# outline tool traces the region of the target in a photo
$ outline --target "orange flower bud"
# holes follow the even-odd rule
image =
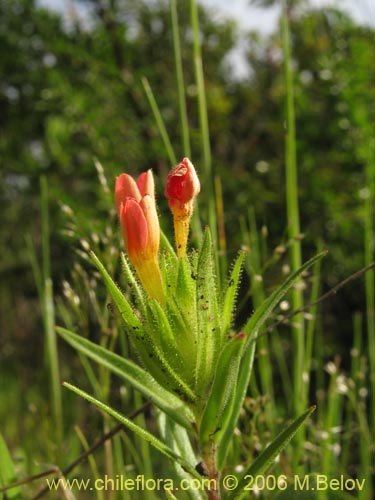
[[[151,169],[139,176],[137,184],[129,174],[122,174],[116,179],[115,194],[115,199],[126,249],[129,257],[137,272],[143,286],[149,295],[163,303],[165,300],[158,260],[160,233],[159,223],[154,196],[154,184]]]
[[[118,214],[119,214],[121,203],[124,203],[127,198],[134,198],[138,202],[140,202],[141,198],[146,195],[150,195],[153,199],[155,198],[154,189],[154,181],[151,168],[138,177],[137,182],[128,174],[124,173],[117,177],[115,187],[115,201]]]
[[[134,198],[138,203],[141,199],[141,195],[137,185],[134,179],[129,175],[124,173],[117,177],[115,185],[115,200],[117,212],[120,217],[120,209],[122,204],[124,204],[127,198]]]
[[[178,257],[183,257],[186,253],[186,249],[190,223],[190,219],[193,211],[194,198],[200,193],[200,183],[194,167],[188,158],[184,158],[181,163],[174,168],[168,175],[165,194],[169,201],[169,206],[172,212],[174,220],[175,236]]]
[[[139,190],[141,195],[144,196],[147,194],[149,195],[153,198],[155,198],[155,194],[154,181],[151,168],[145,172],[141,174],[138,178],[137,182],[137,186]]]

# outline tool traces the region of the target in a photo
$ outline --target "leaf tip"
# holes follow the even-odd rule
[[[240,341],[244,340],[247,336],[245,332],[241,332],[239,333],[234,337],[236,340],[240,340]]]

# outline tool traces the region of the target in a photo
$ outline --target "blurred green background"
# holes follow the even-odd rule
[[[95,339],[103,328],[101,314],[93,313],[89,289],[97,287],[81,251],[93,245],[115,268],[121,243],[111,195],[116,175],[124,171],[136,175],[151,167],[156,177],[162,228],[169,235],[173,234],[171,221],[162,192],[170,164],[141,82],[142,76],[148,78],[178,160],[187,153],[183,150],[168,3],[157,0],[78,0],[67,2],[65,15],[41,8],[35,0],[2,0],[0,4],[0,207],[1,211],[0,356],[0,429],[23,472],[34,470],[35,462],[53,462],[54,446],[42,317],[31,261],[33,253],[39,262],[42,254],[42,233],[40,199],[40,176],[46,176],[49,193],[51,269],[58,323],[67,323]],[[289,10],[294,74],[300,211],[304,258],[310,257],[321,245],[330,251],[322,269],[321,288],[322,293],[365,265],[364,236],[365,204],[374,189],[365,173],[374,170],[374,117],[375,113],[374,26],[360,24],[339,7],[311,7],[307,1],[292,1]],[[244,34],[235,21],[218,17],[206,7],[200,7],[200,27],[214,176],[222,182],[226,246],[229,262],[248,241],[245,234],[250,210],[254,209],[266,261],[274,259],[276,263],[265,269],[264,279],[269,292],[280,280],[283,266],[288,266],[288,256],[282,250],[288,246],[285,194],[285,95],[282,48],[279,24],[271,35],[255,31]],[[353,314],[367,314],[363,278],[352,282],[320,308],[319,325],[323,334],[322,361],[339,356],[343,370],[349,370],[353,338]],[[191,158],[203,182],[198,211],[203,225],[208,221],[207,179],[200,165],[202,161],[196,84],[192,54],[192,40],[188,2],[178,1],[178,7],[184,75],[191,142]],[[70,429],[77,420],[87,418],[84,404],[65,394],[65,428]],[[62,378],[81,368],[75,356],[61,343]],[[248,69],[238,77],[232,53],[241,35]],[[78,444],[66,445],[68,457],[76,456]],[[256,2],[266,9],[271,2]],[[78,6],[86,5],[84,17]]]

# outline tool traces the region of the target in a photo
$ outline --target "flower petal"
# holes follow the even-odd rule
[[[147,248],[148,240],[148,230],[146,218],[142,209],[138,202],[132,198],[127,198],[125,202],[121,205],[120,220],[125,243],[130,259],[135,262],[141,260]]]
[[[125,204],[127,198],[134,198],[138,203],[141,199],[141,195],[139,191],[138,187],[134,179],[129,175],[124,173],[116,178],[115,191],[115,196],[116,208],[119,215],[120,213],[121,203]]]
[[[138,177],[137,184],[141,196],[150,195],[153,199],[155,196],[155,191],[153,174],[151,169],[150,169],[145,172],[144,172]]]
[[[160,235],[160,229],[158,217],[156,207],[155,201],[150,195],[146,195],[141,199],[140,205],[143,211],[147,224],[148,231],[148,235],[147,252],[155,255],[158,251],[159,247]]]
[[[168,175],[165,193],[166,197],[170,200],[170,205],[175,205],[177,200],[181,206],[193,200],[200,192],[200,183],[193,165],[188,158],[184,158],[181,163],[174,168]]]

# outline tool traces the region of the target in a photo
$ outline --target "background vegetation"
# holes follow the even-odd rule
[[[188,153],[180,119],[169,4],[162,1],[87,1],[89,18],[79,18],[72,1],[69,20],[39,7],[34,0],[3,0],[0,5],[0,146],[1,150],[0,189],[2,250],[0,296],[0,429],[15,463],[17,479],[40,472],[42,464],[58,464],[61,470],[79,454],[82,444],[73,427],[79,425],[90,444],[111,425],[86,405],[63,391],[63,427],[60,438],[55,427],[59,402],[50,397],[51,347],[45,335],[49,330],[47,282],[53,281],[56,315],[53,320],[102,343],[116,343],[117,320],[106,307],[106,296],[83,252],[91,245],[116,274],[121,243],[111,195],[115,177],[123,170],[135,175],[150,167],[156,175],[161,222],[166,233],[170,235],[172,226],[162,191],[171,163],[145,93],[145,77],[150,84],[178,161]],[[248,276],[244,277],[240,318],[248,315],[258,296],[260,278],[262,293],[269,293],[291,266],[285,187],[285,145],[286,95],[281,28],[268,37],[256,32],[247,34],[248,76],[236,80],[230,55],[240,34],[235,22],[219,20],[208,10],[200,7],[199,14],[212,161],[211,170],[201,144],[201,125],[198,104],[199,91],[194,66],[189,2],[178,1],[179,30],[190,135],[190,156],[203,182],[198,214],[203,225],[208,222],[211,187],[215,178],[216,200],[223,199],[225,238],[219,244],[229,263],[242,246],[249,247]],[[358,25],[348,14],[333,8],[311,9],[306,1],[290,2],[289,9],[297,143],[298,189],[303,258],[309,257],[322,247],[329,249],[319,280],[306,279],[306,303],[311,297],[312,283],[321,294],[374,259],[373,217],[374,183],[374,28]],[[353,281],[320,307],[313,320],[315,330],[309,403],[320,402],[321,412],[309,437],[316,447],[318,435],[329,432],[322,455],[315,450],[308,466],[313,473],[321,462],[330,472],[370,477],[374,462],[364,449],[372,427],[369,398],[373,397],[368,356],[374,313],[374,274],[368,273],[366,290],[364,278]],[[288,365],[294,354],[289,325],[277,332],[282,356],[267,345],[258,354],[260,378],[252,386],[241,429],[246,437],[234,447],[232,463],[239,466],[267,442],[267,436],[282,420],[291,416],[288,400]],[[65,345],[59,342],[60,378],[84,380],[92,368]],[[114,380],[110,391],[108,374],[96,372],[93,376],[122,407],[125,414],[141,403],[137,396]],[[137,450],[137,440],[126,436],[125,466],[134,473],[147,458],[148,449]],[[108,470],[109,450],[98,457],[99,469]],[[27,486],[27,499],[42,486],[38,483]],[[277,368],[265,373],[263,360]],[[200,238],[197,224],[193,234],[193,244]],[[271,387],[276,408],[269,406]]]

